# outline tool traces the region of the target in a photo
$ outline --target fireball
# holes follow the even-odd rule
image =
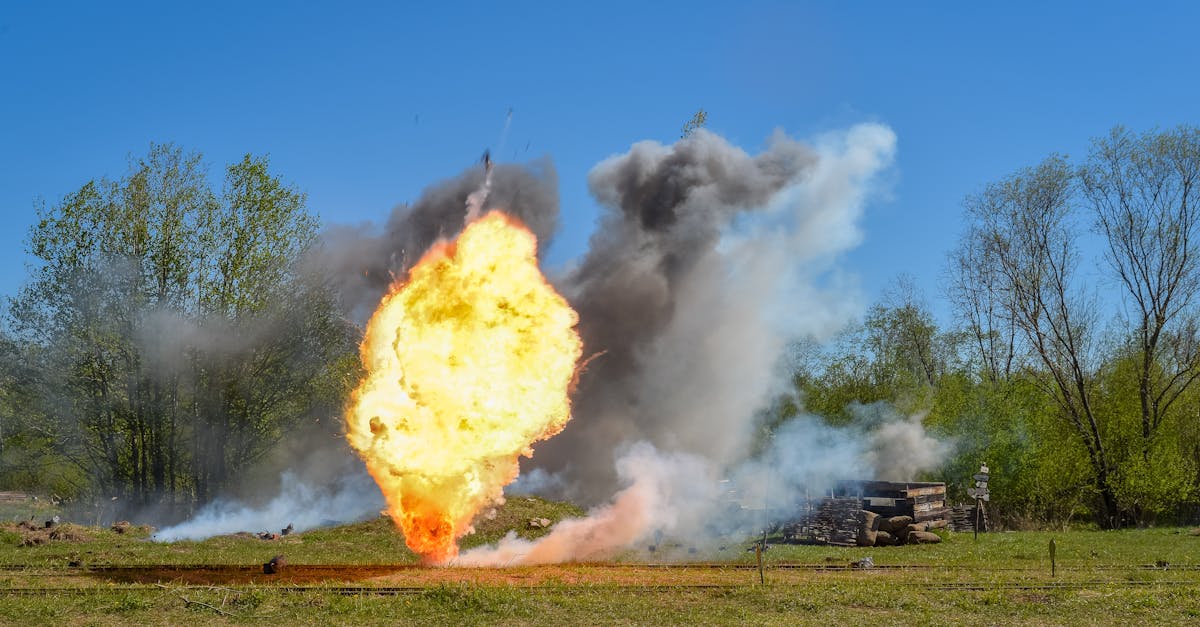
[[[366,375],[354,394],[347,418],[347,437],[382,490],[391,517],[402,530],[408,546],[428,563],[444,563],[458,555],[457,539],[472,531],[471,520],[484,508],[503,502],[503,487],[517,478],[519,455],[532,456],[532,444],[561,432],[570,417],[569,388],[583,347],[576,329],[577,315],[541,274],[536,259],[536,237],[515,219],[494,210],[469,224],[455,241],[436,243],[410,272],[406,280],[397,282],[370,319],[360,351]]]

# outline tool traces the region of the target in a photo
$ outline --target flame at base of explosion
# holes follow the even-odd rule
[[[360,351],[367,375],[354,394],[347,420],[347,437],[382,490],[392,519],[403,529],[408,546],[429,563],[444,563],[458,555],[457,539],[471,531],[470,522],[482,508],[503,502],[503,487],[517,478],[519,455],[532,456],[531,444],[559,433],[571,416],[568,392],[583,346],[575,328],[579,317],[545,279],[537,265],[535,236],[514,219],[494,210],[469,224],[455,241],[436,243],[410,272],[406,281],[396,283],[369,321]]]

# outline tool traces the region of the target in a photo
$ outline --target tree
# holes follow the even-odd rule
[[[1003,303],[998,297],[1000,286],[996,283],[1001,277],[993,270],[996,261],[990,258],[990,250],[971,237],[964,237],[950,255],[950,268],[946,290],[947,296],[965,323],[967,336],[981,377],[991,384],[995,385],[1009,380],[1013,373],[1015,353],[1016,331],[1012,317],[1005,314]]]
[[[1139,398],[1143,461],[1149,461],[1156,434],[1174,405],[1200,375],[1200,321],[1196,316],[1195,306],[1200,287],[1200,193],[1200,129],[1184,126],[1169,132],[1152,132],[1136,135],[1119,126],[1106,137],[1094,141],[1088,162],[1080,169],[1081,187],[1093,210],[1096,229],[1104,236],[1106,261],[1124,291],[1131,310],[1132,343],[1137,356],[1137,394]]]
[[[960,250],[974,250],[974,254],[959,254],[952,269],[960,285],[977,279],[983,290],[960,302],[973,303],[975,298],[983,299],[982,311],[999,311],[1020,335],[1022,351],[1031,361],[1021,364],[1034,382],[1057,406],[1060,414],[1087,451],[1100,504],[1100,522],[1109,527],[1120,524],[1118,506],[1111,478],[1113,467],[1094,402],[1098,367],[1094,307],[1076,285],[1075,271],[1079,263],[1072,192],[1074,174],[1065,159],[1054,155],[1039,165],[1021,171],[985,188],[982,194],[968,198],[966,205],[970,226]],[[965,312],[968,320],[979,320],[977,310]],[[983,265],[967,265],[976,260],[986,261]]]
[[[296,271],[296,262],[315,238],[316,220],[305,210],[305,196],[270,173],[266,158],[248,156],[225,169],[225,187],[219,195],[211,189],[201,157],[170,145],[153,145],[146,156],[132,161],[129,173],[119,180],[92,180],[51,208],[42,207],[29,237],[29,252],[39,262],[21,293],[11,303],[9,317],[23,359],[36,373],[25,383],[29,407],[55,444],[55,450],[91,480],[87,492],[117,495],[128,506],[210,499],[232,476],[253,464],[285,431],[314,411],[331,411],[343,397],[355,332],[337,319],[332,289]]]

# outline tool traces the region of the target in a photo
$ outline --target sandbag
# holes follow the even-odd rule
[[[875,546],[895,546],[900,544],[900,539],[896,536],[886,531],[880,530],[876,532]]]
[[[878,529],[893,534],[903,531],[907,526],[913,522],[913,518],[909,516],[894,516],[889,518],[881,519]]]
[[[907,537],[907,541],[910,543],[918,543],[922,544],[929,543],[929,544],[941,542],[941,537],[931,532],[923,531],[910,531]]]

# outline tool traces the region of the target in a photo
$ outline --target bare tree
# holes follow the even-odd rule
[[[1140,357],[1138,375],[1143,459],[1148,461],[1154,436],[1174,403],[1200,376],[1200,344],[1197,340],[1196,300],[1200,287],[1200,243],[1197,186],[1200,181],[1200,131],[1193,126],[1136,135],[1119,126],[1106,137],[1094,141],[1088,162],[1080,171],[1081,190],[1094,210],[1096,227],[1107,243],[1105,258],[1125,292],[1135,353]]]
[[[999,300],[998,274],[986,248],[978,245],[981,235],[969,232],[950,255],[946,294],[966,323],[969,342],[977,360],[980,376],[986,381],[993,384],[1009,380],[1013,370],[1016,333],[1012,317],[1006,315],[1004,306]]]
[[[1063,158],[1055,156],[987,187],[981,195],[968,198],[965,204],[971,224],[960,251],[957,283],[971,288],[965,303],[977,303],[983,310],[966,312],[968,318],[992,314],[998,306],[1002,318],[1010,321],[1021,341],[1018,352],[1031,378],[1058,405],[1060,413],[1087,450],[1101,504],[1101,521],[1106,527],[1119,524],[1117,501],[1112,482],[1112,468],[1093,403],[1098,363],[1095,354],[1094,308],[1076,287],[1074,273],[1078,264],[1072,195],[1075,174]]]

